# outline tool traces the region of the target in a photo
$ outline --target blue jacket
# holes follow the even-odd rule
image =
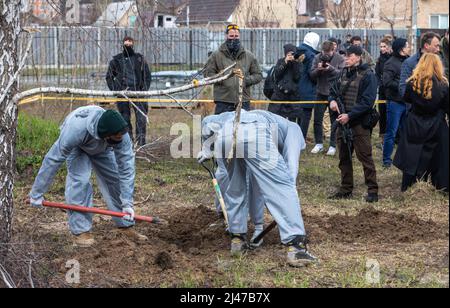
[[[120,197],[123,207],[133,207],[134,182],[135,178],[135,156],[132,148],[132,144],[129,134],[124,134],[122,143],[112,146],[98,136],[97,129],[99,119],[105,111],[103,108],[96,106],[88,106],[79,108],[71,113],[66,119],[60,129],[60,136],[45,157],[35,181],[31,192],[30,197],[34,199],[39,199],[47,192],[49,187],[52,183],[58,170],[67,159],[73,150],[79,148],[94,160],[96,155],[109,151],[114,151],[116,161],[112,163],[111,168],[117,168],[119,173],[119,179],[110,179],[111,180],[120,182]]]
[[[399,96],[402,97],[404,96],[406,88],[406,84],[407,84],[406,80],[410,78],[422,55],[422,53],[420,49],[416,54],[410,57],[402,63],[399,86]]]
[[[305,44],[303,42],[298,48],[296,55],[300,56],[304,55],[305,57],[303,61],[303,69],[301,74],[301,78],[299,84],[300,89],[299,91],[301,101],[316,101],[316,86],[317,84],[315,80],[311,78],[310,74],[313,64],[315,56],[320,52]],[[304,108],[313,108],[314,104],[307,104],[301,106]]]

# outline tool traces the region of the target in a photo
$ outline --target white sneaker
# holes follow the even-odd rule
[[[323,152],[324,146],[323,148],[323,144],[316,144],[316,146],[312,149],[311,153],[313,154],[317,154]]]
[[[336,148],[334,147],[330,147],[326,155],[329,156],[335,156],[336,154]]]

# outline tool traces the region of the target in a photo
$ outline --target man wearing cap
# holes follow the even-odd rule
[[[365,123],[373,108],[377,95],[377,78],[367,63],[362,62],[363,49],[358,46],[350,46],[347,50],[345,60],[346,66],[336,84],[331,88],[329,100],[331,109],[339,114],[337,121],[342,125],[349,125],[353,136],[351,152],[355,151],[358,159],[362,164],[364,169],[365,182],[368,187],[368,194],[365,200],[370,203],[378,201],[378,188],[376,170],[372,155],[371,134],[370,130]],[[339,153],[339,167],[341,171],[341,185],[339,191],[329,199],[351,199],[354,185],[352,157],[347,146],[344,142],[341,126],[336,133],[338,137],[337,141]],[[342,102],[346,111],[339,109],[337,101],[339,96],[342,97]]]
[[[401,68],[404,61],[409,58],[410,48],[407,40],[403,38],[398,38],[392,43],[393,55],[385,64],[382,76],[382,84],[385,91],[387,102],[387,124],[386,133],[384,138],[383,151],[383,166],[386,168],[390,168],[392,164],[392,154],[394,150],[395,138],[403,118],[406,113],[407,109],[402,97],[399,92],[399,87],[401,72]]]
[[[250,110],[251,87],[261,82],[263,78],[261,69],[255,56],[241,45],[240,36],[240,31],[239,26],[233,24],[226,27],[226,42],[222,44],[218,51],[214,52],[209,58],[205,68],[204,75],[208,77],[214,76],[236,62],[235,72],[235,76],[220,83],[214,84],[214,100],[216,105],[215,114],[219,114],[226,112],[235,111],[239,100],[239,78],[242,77],[244,78],[243,110]]]
[[[110,63],[106,78],[108,86],[111,91],[149,91],[151,84],[151,72],[149,66],[144,57],[144,56],[134,51],[134,40],[130,37],[125,37],[123,41],[123,50],[120,54],[116,55]],[[134,102],[136,107],[133,106],[136,118],[136,141],[140,147],[146,144],[146,131],[147,125],[146,116],[148,112],[148,102]],[[123,102],[118,102],[117,105],[119,111],[128,124],[130,136],[133,138],[133,131],[131,121],[131,105],[128,100]]]
[[[90,181],[92,170],[95,172],[98,185],[109,210],[128,214],[123,219],[112,218],[116,225],[125,234],[141,241],[147,240],[145,236],[141,235],[130,229],[134,224],[134,204],[133,200],[135,173],[135,157],[132,147],[132,143],[128,133],[128,125],[121,115],[116,111],[110,110],[106,111],[102,108],[97,106],[89,106],[79,108],[68,115],[60,129],[60,135],[44,159],[29,196],[32,207],[41,208],[44,200],[43,196],[48,190],[61,166],[66,162],[67,168],[65,199],[67,204],[89,207],[93,207],[93,189]],[[69,212],[68,216],[70,232],[75,236],[74,245],[81,247],[90,247],[96,242],[90,233],[92,226],[92,214]]]

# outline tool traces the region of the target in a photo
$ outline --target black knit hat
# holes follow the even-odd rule
[[[362,56],[363,52],[363,49],[360,47],[355,45],[351,45],[351,46],[347,48],[346,53],[348,55],[354,54],[358,56]]]
[[[406,39],[402,38],[398,38],[393,42],[392,47],[392,49],[394,53],[394,54],[399,55],[402,49],[405,48],[407,41]]]
[[[291,44],[287,44],[283,47],[284,49],[284,53],[286,57],[289,52],[294,52],[294,54],[297,50],[297,47],[295,45]]]
[[[128,129],[128,124],[124,119],[121,114],[114,110],[106,110],[100,118],[98,124],[97,131],[99,137],[103,139],[107,137],[115,135],[119,133],[125,134]]]

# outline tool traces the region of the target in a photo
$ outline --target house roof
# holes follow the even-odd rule
[[[117,2],[109,4],[105,11],[102,14],[98,19],[95,24],[96,25],[101,25],[112,26],[117,24],[134,5],[136,4],[135,1],[124,1],[120,2]]]
[[[230,17],[236,9],[240,3],[240,0],[190,0],[187,5],[190,9],[189,19],[190,23],[197,23],[220,22],[224,22],[228,21]],[[186,24],[187,20],[187,7],[185,7],[178,18],[176,23]]]
[[[184,6],[182,5],[187,4],[188,0],[159,0],[155,2],[157,3],[157,5],[156,9],[156,13],[173,15],[176,16],[179,14],[178,10]]]

